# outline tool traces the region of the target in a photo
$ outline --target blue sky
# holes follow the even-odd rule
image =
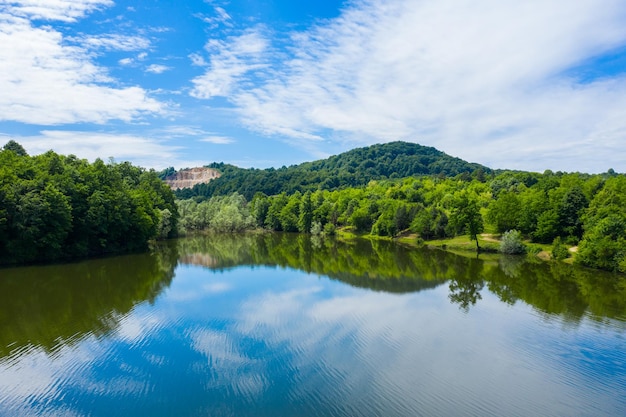
[[[361,146],[401,139],[432,146],[458,157],[495,168],[597,172],[626,171],[626,0],[365,0],[343,1],[234,0],[140,1],[90,0],[0,0],[0,142],[16,139],[32,154],[53,150],[89,159],[113,157],[160,170],[168,166],[182,168],[222,161],[245,167],[276,167],[322,158]]]

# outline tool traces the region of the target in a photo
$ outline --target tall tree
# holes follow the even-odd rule
[[[11,140],[5,144],[2,150],[6,150],[14,152],[18,155],[21,156],[26,156],[28,155],[26,151],[22,146],[22,145],[17,142],[13,140]]]
[[[477,202],[473,196],[469,196],[467,192],[462,192],[457,200],[451,217],[451,221],[458,231],[462,230],[470,236],[470,239],[475,241],[477,252],[480,252],[480,248],[478,239],[478,235],[484,230],[484,226],[482,216]]]

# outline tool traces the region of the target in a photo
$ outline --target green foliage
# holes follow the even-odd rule
[[[626,272],[626,178],[623,174],[607,178],[604,186],[592,200],[587,211],[583,217],[585,233],[580,244],[576,261],[584,265],[596,268],[617,271]]]
[[[500,192],[498,199],[492,201],[487,216],[487,220],[496,227],[497,232],[502,233],[506,231],[515,229],[519,226],[521,205],[517,194],[508,191]]]
[[[429,209],[423,209],[418,212],[411,223],[410,230],[420,235],[424,240],[435,239],[439,239],[447,237],[448,217],[444,211],[436,207],[432,207]]]
[[[11,140],[5,144],[3,148],[3,150],[11,151],[15,153],[16,155],[21,156],[28,156],[27,152],[26,151],[22,146],[22,145],[17,142],[13,140]]]
[[[568,258],[570,254],[566,245],[562,243],[561,237],[556,237],[552,243],[551,252],[552,258],[558,260],[562,260]]]
[[[393,205],[388,205],[382,212],[378,217],[378,218],[373,225],[371,230],[371,234],[381,236],[387,236],[392,237],[396,235],[398,231],[395,220],[395,216],[396,210]]]
[[[352,150],[326,159],[278,169],[244,169],[221,163],[216,163],[208,166],[220,171],[222,176],[205,184],[199,184],[190,189],[176,191],[177,197],[182,198],[217,196],[237,192],[252,200],[254,192],[261,192],[267,195],[274,195],[282,193],[292,194],[297,191],[334,190],[344,187],[364,186],[372,180],[392,178],[402,178],[417,175],[438,175],[442,177],[451,177],[464,173],[470,178],[473,172],[482,172],[478,176],[484,178],[484,174],[492,172],[489,168],[452,157],[431,147],[425,147],[417,144],[404,142],[392,142]]]
[[[314,222],[318,222],[323,229],[329,224],[334,228],[349,227],[358,233],[394,237],[408,229],[424,240],[467,234],[479,245],[478,235],[485,230],[503,233],[509,230],[518,230],[520,234],[536,243],[551,244],[557,236],[565,243],[581,246],[576,261],[592,267],[613,270],[626,270],[626,238],[619,226],[626,218],[626,189],[624,175],[611,172],[599,175],[547,171],[543,174],[505,171],[498,174],[449,157],[433,149],[400,142],[357,149],[328,159],[285,168],[262,170],[243,170],[223,164],[211,165],[223,173],[222,177],[190,193],[201,196],[238,192],[243,196],[255,195],[248,208],[256,226],[278,231],[310,233]],[[209,227],[209,221],[200,216],[197,228]],[[0,236],[3,232],[4,213],[0,211]],[[604,233],[616,229],[617,233]]]
[[[471,240],[475,240],[476,242],[477,250],[480,250],[477,236],[484,230],[484,226],[482,216],[476,199],[466,193],[462,193],[455,202],[453,211],[450,219],[450,225],[455,233],[464,233],[469,234]]]
[[[526,247],[524,243],[520,232],[516,230],[510,230],[505,232],[502,236],[499,249],[500,252],[506,254],[522,254],[526,252]]]
[[[169,167],[157,173],[158,177],[162,180],[164,180],[168,177],[173,175],[177,172],[176,171],[174,167]]]
[[[328,223],[324,226],[323,230],[323,234],[327,236],[335,236],[336,234],[336,228],[334,224],[332,223]]]
[[[214,197],[208,200],[198,203],[192,200],[178,200],[177,203],[180,216],[179,227],[183,233],[206,230],[211,230],[217,232],[239,232],[255,228],[256,224],[254,216],[250,213],[248,205],[244,197],[236,193],[229,196],[224,196]]]
[[[299,211],[298,226],[298,230],[302,233],[307,233],[311,231],[312,224],[313,218],[313,207],[311,199],[311,192],[307,191],[303,196],[300,202]]]
[[[127,163],[105,163],[98,159],[92,164],[72,156],[62,156],[50,151],[44,154],[32,157],[15,151],[14,147],[0,151],[0,263],[29,262],[50,260],[146,248],[149,240],[161,237],[172,237],[175,233],[178,216],[173,195],[167,186],[159,179],[154,171],[147,171]]]
[[[554,209],[550,209],[543,212],[537,219],[537,224],[536,228],[532,233],[533,239],[538,242],[543,243],[548,243],[560,234],[558,229],[559,221],[558,211]]]
[[[316,236],[318,236],[322,234],[323,230],[321,223],[318,221],[314,221],[312,224],[310,231],[311,235]]]
[[[534,244],[530,244],[526,246],[526,250],[527,254],[532,255],[536,255],[540,253],[543,249],[540,245]]]

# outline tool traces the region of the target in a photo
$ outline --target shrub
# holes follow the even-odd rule
[[[499,251],[505,254],[522,254],[526,252],[526,247],[523,241],[521,236],[521,232],[514,230],[509,230],[503,234],[501,241]]]
[[[562,242],[562,241],[561,237],[556,237],[553,242],[552,244],[552,248],[551,252],[553,259],[560,260],[566,259],[566,258],[570,256],[570,254],[566,246]]]
[[[322,226],[320,222],[318,221],[313,221],[310,231],[310,233],[314,236],[319,236],[322,232]]]
[[[334,236],[336,233],[336,229],[335,225],[331,223],[328,223],[324,226],[323,231],[324,235],[329,236]]]
[[[538,254],[542,251],[542,247],[538,245],[534,245],[530,244],[532,245],[527,245],[527,254],[533,255],[537,255]]]

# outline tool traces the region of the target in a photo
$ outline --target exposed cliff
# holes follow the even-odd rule
[[[191,188],[198,184],[207,183],[212,180],[220,177],[220,172],[213,168],[197,167],[198,168],[193,168],[181,170],[165,178],[165,181],[173,190],[187,188]]]

